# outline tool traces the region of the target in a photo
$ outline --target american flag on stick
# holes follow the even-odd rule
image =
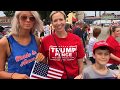
[[[47,64],[40,62],[36,62],[35,60],[35,63],[33,67],[30,75],[30,79],[61,79],[62,76],[64,72],[60,70],[53,68],[49,67]]]

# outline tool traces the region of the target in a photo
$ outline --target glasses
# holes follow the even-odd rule
[[[35,17],[33,16],[22,16],[19,18],[23,21],[26,21],[28,19],[33,22],[34,20],[35,22]]]

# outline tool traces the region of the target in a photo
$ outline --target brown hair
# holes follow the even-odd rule
[[[85,29],[89,27],[88,26],[87,24],[84,24],[82,30],[85,31],[87,30]]]
[[[52,11],[49,17],[50,17],[51,22],[52,20],[52,16],[57,13],[60,13],[64,15],[64,19],[66,19],[66,15],[64,11]]]
[[[110,34],[111,36],[112,32],[115,32],[116,28],[120,28],[120,26],[114,26],[110,27],[110,28],[109,32],[110,30]]]
[[[93,36],[96,37],[98,37],[101,32],[101,28],[94,28],[93,32]]]

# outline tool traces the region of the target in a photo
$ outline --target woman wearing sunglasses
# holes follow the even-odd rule
[[[40,46],[40,41],[38,37],[34,35],[35,30],[39,30],[41,33],[43,29],[43,23],[40,18],[39,13],[38,15],[37,11],[16,11],[12,21],[11,34],[9,36],[5,37],[3,37],[0,41],[0,78],[5,79],[29,79],[29,76],[34,63],[35,58],[38,51],[38,47]],[[8,68],[7,72],[5,69],[5,65],[7,61],[8,63]],[[43,57],[45,56],[41,56],[41,59],[45,58]]]

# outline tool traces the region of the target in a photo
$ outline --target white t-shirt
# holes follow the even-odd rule
[[[87,47],[89,57],[93,57],[93,48],[94,44],[99,40],[94,37],[91,37],[88,44],[88,49]]]
[[[51,31],[50,33],[50,27],[51,26],[47,25],[45,26],[44,27],[44,36],[46,36],[50,35]]]
[[[93,32],[93,28],[91,26],[90,29],[89,33],[92,34]]]

